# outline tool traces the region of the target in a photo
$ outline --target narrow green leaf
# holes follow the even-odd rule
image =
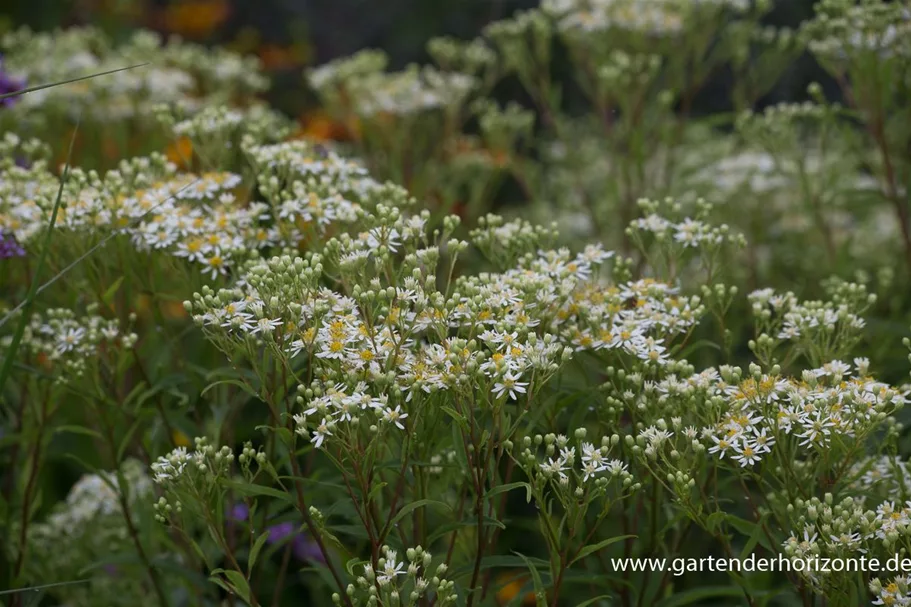
[[[467,430],[467,423],[464,417],[456,411],[451,407],[445,406],[441,406],[440,409],[442,410],[456,422],[461,429]]]
[[[0,591],[0,596],[4,596],[35,591],[42,591],[53,588],[78,584],[88,583],[90,579],[84,579],[82,580],[77,580],[53,583],[43,585],[24,588],[4,590]]]
[[[628,539],[636,538],[639,536],[633,535],[624,535],[610,538],[594,544],[586,546],[580,550],[576,557],[571,561],[570,566],[576,562],[606,547],[618,542]]]
[[[435,528],[434,532],[428,536],[428,543],[431,543],[437,539],[453,531],[463,528],[476,527],[478,523],[476,519],[468,519],[463,521],[449,523]],[[501,529],[505,530],[507,526],[498,520],[485,516],[482,520],[482,526],[495,526]]]
[[[233,588],[234,592],[247,603],[251,604],[250,595],[250,590],[248,582],[244,576],[240,572],[232,570],[228,570],[223,572]]]
[[[61,425],[54,428],[54,433],[66,433],[86,435],[98,439],[102,439],[102,436],[97,431],[77,425]]]
[[[364,565],[368,563],[369,561],[355,557],[349,560],[346,564],[346,570],[349,575],[356,578],[355,571],[355,567]]]
[[[594,604],[599,601],[612,598],[612,595],[606,594],[588,600],[578,604],[576,607],[587,607]]]
[[[389,530],[393,527],[410,513],[422,507],[433,504],[442,506],[445,510],[452,510],[449,506],[443,502],[435,500],[426,499],[422,499],[410,503],[404,506],[393,518],[388,525]]]
[[[235,490],[244,495],[259,496],[269,496],[286,502],[290,504],[295,502],[288,493],[266,486],[237,481],[231,481],[229,480],[224,482],[225,486]]]
[[[225,379],[217,381],[211,383],[201,391],[200,396],[204,395],[211,389],[222,384],[227,384],[234,385],[242,389],[246,393],[258,399],[259,395],[254,392],[245,382],[235,379]]]
[[[102,296],[102,300],[106,305],[111,306],[113,302],[115,296],[120,287],[123,282],[125,275],[121,275],[105,292]]]
[[[0,94],[0,101],[10,98],[45,89],[85,80],[132,69],[144,66],[150,64],[147,62],[84,76],[53,83],[45,84],[18,90],[10,93]]]
[[[221,578],[216,575],[211,575],[209,580],[217,585],[230,594],[234,594],[233,590],[227,582]]]
[[[270,533],[269,531],[265,531],[258,537],[250,551],[248,559],[248,575],[251,574],[259,554],[269,537]]]
[[[496,495],[510,491],[522,487],[526,488],[527,493],[530,492],[531,488],[527,482],[515,482],[507,484],[498,486],[490,490],[486,495],[488,497],[492,497]]]
[[[531,563],[527,557],[519,553],[515,553],[523,560],[530,572],[533,580],[535,593],[536,607],[547,607],[546,594],[540,573],[535,566]]]
[[[123,456],[126,450],[129,446],[131,440],[136,431],[141,425],[144,420],[140,417],[133,422],[124,435],[118,448],[117,453],[117,460],[118,462],[122,461]]]
[[[51,242],[54,228],[62,201],[63,190],[69,175],[70,162],[79,124],[78,121],[71,138],[63,171],[51,215],[50,221],[45,231],[41,249],[23,306],[22,314],[12,338],[6,350],[3,364],[0,368],[0,394],[2,394],[5,383],[11,371],[13,362],[28,322],[32,304],[38,288],[40,276],[44,268]],[[1,101],[6,96],[0,96]]]
[[[700,587],[680,592],[676,592],[671,596],[659,603],[657,607],[680,607],[720,597],[743,597],[743,590],[739,588],[731,586],[710,586],[708,587]]]
[[[388,484],[385,482],[380,482],[373,486],[370,490],[367,496],[366,501],[368,503],[374,500],[374,499],[382,490]]]
[[[495,555],[482,558],[480,569],[482,571],[493,568],[517,568],[526,567],[529,562],[539,567],[548,567],[549,563],[542,559],[526,557],[522,558],[512,555]],[[455,570],[449,575],[450,579],[457,579],[471,573],[474,565],[469,564]]]
[[[761,544],[765,549],[771,550],[764,532],[764,524],[768,514],[764,513],[761,517],[758,523],[756,523],[752,532],[740,555],[740,559],[742,560],[746,558],[754,551],[757,544]]]

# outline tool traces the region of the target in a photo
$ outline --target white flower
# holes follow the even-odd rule
[[[79,327],[68,329],[60,336],[58,344],[58,352],[63,353],[73,350],[82,340],[86,333],[85,328]]]
[[[383,417],[385,421],[395,424],[398,428],[403,430],[405,429],[401,422],[401,420],[408,417],[408,413],[401,413],[401,405],[396,405],[395,410],[388,406],[383,412]]]
[[[759,452],[749,444],[741,444],[739,445],[735,445],[734,450],[738,453],[734,457],[735,461],[741,464],[742,467],[752,466],[759,461]]]
[[[508,392],[510,399],[517,400],[517,393],[521,394],[526,392],[527,382],[518,382],[519,376],[510,372],[506,372],[500,382],[495,382],[493,389],[494,396],[499,398]]]
[[[396,562],[396,552],[388,549],[385,556],[385,564],[381,573],[377,577],[378,583],[383,586],[393,581],[396,577],[405,573],[403,570],[404,564],[403,562]]]
[[[329,428],[329,421],[324,417],[313,433],[311,441],[315,446],[316,448],[320,448],[326,437],[333,435]]]
[[[274,319],[262,318],[257,321],[255,328],[251,332],[251,334],[261,333],[266,334],[271,334],[274,330],[274,329],[282,324],[282,319]]]
[[[713,435],[711,437],[715,444],[707,450],[710,453],[719,453],[719,458],[723,459],[728,449],[733,449],[735,446],[735,442],[730,441],[729,437],[721,438]]]

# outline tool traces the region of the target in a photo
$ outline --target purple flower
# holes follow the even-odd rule
[[[5,259],[15,257],[22,257],[26,255],[26,252],[16,240],[14,236],[0,231],[0,259]]]
[[[296,558],[303,561],[319,562],[325,564],[325,559],[323,554],[317,543],[307,535],[300,533],[294,538],[292,549]]]
[[[2,95],[16,92],[25,88],[25,81],[13,78],[5,73],[3,66],[3,59],[0,55],[0,95]],[[0,99],[0,107],[12,107],[18,99],[17,95],[16,96]]]
[[[326,562],[319,547],[307,534],[299,532],[295,532],[296,527],[292,522],[288,521],[268,527],[269,535],[267,542],[271,544],[281,543],[293,536],[291,547],[293,553],[297,559],[309,561]]]
[[[283,541],[294,533],[294,525],[289,521],[273,525],[268,528],[269,534],[268,543],[278,543]]]
[[[269,526],[267,530],[269,534],[267,540],[267,544],[280,544],[291,538],[291,549],[293,554],[298,560],[325,563],[325,559],[317,543],[306,533],[296,531],[298,527],[291,521],[286,521]],[[250,514],[249,508],[243,503],[236,503],[229,509],[228,519],[238,522],[248,521]]]
[[[235,521],[242,522],[247,520],[249,516],[249,508],[243,503],[236,503],[231,509],[229,515],[230,519]]]

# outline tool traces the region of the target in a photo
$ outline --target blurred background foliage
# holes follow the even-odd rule
[[[125,39],[133,29],[144,28],[205,44],[221,45],[238,52],[258,55],[273,82],[267,101],[292,116],[298,117],[310,133],[331,137],[333,126],[316,110],[316,99],[301,77],[301,70],[367,48],[383,49],[389,56],[392,69],[414,62],[428,63],[426,44],[432,37],[448,35],[471,40],[489,23],[538,4],[535,0],[382,0],[381,7],[368,0],[9,0],[0,4],[0,32],[25,26],[39,31],[91,24],[101,28],[116,39]],[[776,87],[762,101],[761,105],[786,101],[800,101],[806,98],[806,86],[815,80],[827,84],[825,74],[808,55],[792,64]],[[696,115],[730,110],[730,76],[720,72],[706,85],[694,106]],[[813,0],[776,1],[774,9],[765,17],[765,23],[778,27],[795,27],[812,15]],[[826,86],[827,92],[836,94],[834,86]]]

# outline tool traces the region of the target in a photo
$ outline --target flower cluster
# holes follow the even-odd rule
[[[65,382],[83,373],[90,361],[99,357],[106,348],[121,348],[127,350],[133,347],[139,337],[134,333],[124,331],[119,321],[104,318],[91,310],[84,316],[77,316],[71,309],[58,308],[48,310],[42,314],[35,314],[25,328],[20,346],[38,361],[41,365],[52,366],[60,365],[62,371],[57,381]],[[0,344],[9,344],[9,338],[4,338]]]
[[[386,604],[413,606],[420,604],[421,598],[432,598],[434,604],[445,605],[452,605],[457,599],[453,583],[444,578],[448,568],[444,562],[433,568],[433,555],[420,546],[405,550],[405,561],[400,561],[398,551],[392,549],[388,546],[382,546],[382,554],[375,567],[370,564],[364,565],[362,575],[357,577],[356,583],[347,586],[347,595],[353,599],[353,606],[361,605]],[[333,596],[334,604],[341,604],[341,597],[337,594]]]
[[[190,110],[196,110],[211,104],[251,95],[264,89],[267,83],[255,58],[244,58],[225,50],[214,50],[175,40],[165,43],[152,31],[140,31],[124,44],[117,45],[99,30],[86,26],[46,34],[23,30],[7,34],[0,42],[0,46],[9,50],[5,57],[5,68],[10,75],[36,85],[58,82],[146,63],[141,67],[106,76],[88,79],[67,85],[45,89],[25,95],[14,109],[26,118],[38,107],[43,114],[59,113],[65,116],[85,115],[102,120],[152,117],[156,106],[161,103],[175,104]]]
[[[27,540],[36,557],[31,561],[29,574],[44,579],[56,579],[60,576],[70,576],[66,579],[79,579],[84,567],[109,558],[111,554],[133,550],[133,545],[123,507],[130,509],[134,512],[152,495],[152,484],[144,465],[139,460],[131,459],[124,462],[119,471],[103,472],[83,475],[71,488],[65,500],[58,504],[45,519],[30,526],[27,535]],[[143,581],[122,571],[114,564],[103,569],[103,575],[94,575],[86,584],[62,585],[50,591],[56,597],[74,606],[88,607],[101,601],[107,604],[117,606],[134,604],[135,598],[143,593]],[[19,534],[11,534],[6,541],[12,542]]]
[[[749,9],[750,3],[744,0],[723,0],[699,1],[690,3],[677,0],[662,0],[655,2],[644,2],[640,0],[600,0],[593,2],[574,0],[546,0],[542,4],[542,10],[558,19],[558,27],[563,30],[581,30],[586,32],[625,31],[656,37],[670,37],[680,35],[700,13],[727,10],[734,12],[743,12]]]
[[[765,374],[749,376],[735,384],[728,384],[719,376],[707,384],[705,399],[719,397],[724,406],[716,415],[717,422],[701,429],[700,434],[710,446],[708,450],[719,458],[730,457],[742,467],[753,466],[762,461],[776,443],[792,457],[795,453],[818,454],[844,449],[858,441],[862,441],[886,417],[908,401],[903,393],[866,375],[866,361],[856,361],[853,374],[851,365],[835,360],[815,369],[805,370],[800,380]],[[658,390],[671,390],[670,385],[666,384]]]

